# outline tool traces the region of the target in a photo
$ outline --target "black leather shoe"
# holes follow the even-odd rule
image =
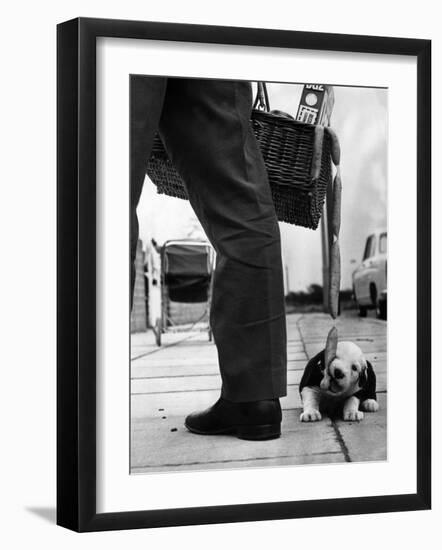
[[[188,430],[196,434],[207,435],[234,434],[240,439],[253,440],[262,440],[278,438],[281,434],[281,424],[282,414],[279,399],[273,399],[241,403],[235,403],[221,398],[211,407],[201,412],[190,414],[185,420],[185,425]]]

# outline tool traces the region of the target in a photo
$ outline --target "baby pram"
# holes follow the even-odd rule
[[[214,251],[210,244],[206,241],[188,239],[166,241],[160,249],[161,267],[160,285],[161,289],[161,316],[157,319],[154,329],[157,345],[161,346],[161,336],[167,332],[180,332],[184,330],[200,330],[207,331],[209,340],[213,339],[209,322],[209,317],[212,288],[212,278],[214,267]],[[199,309],[198,318],[187,319],[188,322],[183,322],[183,310],[191,313],[192,308],[191,304],[203,304],[203,310]],[[181,307],[181,317],[170,307],[177,304],[189,304],[189,308]]]

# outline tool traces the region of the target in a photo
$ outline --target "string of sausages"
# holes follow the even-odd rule
[[[342,184],[340,172],[340,160],[341,154],[339,142],[336,134],[332,128],[328,127],[326,129],[331,139],[331,152],[332,160],[336,167],[336,173],[333,184],[333,193],[330,224],[331,228],[331,238],[329,258],[329,311],[333,319],[336,319],[339,312],[339,297],[341,274],[341,263],[339,237],[341,222],[341,206]]]
[[[315,127],[314,146],[311,174],[313,180],[319,179],[320,173],[323,147],[324,131],[328,133],[331,143],[331,155],[333,163],[336,167],[336,172],[333,183],[330,225],[329,260],[328,295],[328,309],[330,314],[333,319],[337,318],[339,311],[339,298],[341,274],[341,263],[339,237],[341,222],[341,207],[342,185],[340,170],[341,151],[339,141],[337,135],[331,127],[324,127],[319,125]],[[336,326],[332,326],[328,334],[325,349],[325,364],[327,367],[336,356],[338,340],[338,332]]]
[[[311,168],[311,177],[314,181],[319,179],[322,163],[324,132],[326,131],[330,137],[331,145],[331,154],[332,160],[336,167],[336,174],[333,183],[333,193],[330,224],[331,230],[331,240],[329,244],[329,276],[328,309],[333,319],[337,318],[339,310],[339,298],[341,271],[339,236],[341,221],[341,204],[342,184],[340,172],[340,160],[341,154],[339,142],[336,134],[332,128],[318,125],[315,128],[313,151],[313,156]]]

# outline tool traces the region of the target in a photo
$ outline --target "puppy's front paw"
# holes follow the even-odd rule
[[[300,420],[303,422],[311,422],[320,421],[322,418],[321,414],[319,410],[313,409],[307,409],[303,411],[300,416]]]
[[[361,404],[361,408],[363,411],[370,412],[374,412],[378,411],[379,407],[379,405],[376,400],[372,399],[365,399]]]
[[[343,418],[346,421],[355,421],[359,422],[359,421],[363,420],[364,416],[363,412],[362,412],[358,410],[346,410],[348,411],[344,411]]]

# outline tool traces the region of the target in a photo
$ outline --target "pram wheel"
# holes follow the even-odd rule
[[[157,318],[154,332],[155,334],[156,342],[157,346],[161,347],[161,339],[162,327],[161,318]]]

